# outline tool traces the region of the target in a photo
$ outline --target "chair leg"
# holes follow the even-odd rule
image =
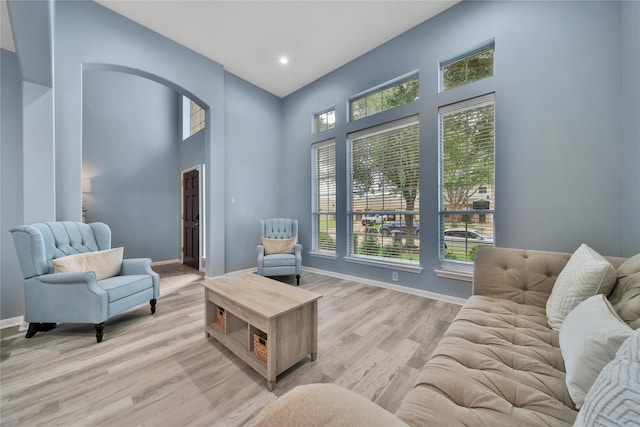
[[[95,326],[96,334],[96,339],[98,343],[102,342],[103,336],[104,326],[104,322],[101,323],[93,325]]]
[[[297,285],[298,287],[300,283],[300,275],[298,275],[300,274],[296,275]]]
[[[150,300],[151,314],[155,314],[156,310],[156,305],[157,301],[155,298]]]
[[[43,323],[31,322],[29,325],[28,330],[25,336],[27,338],[31,338],[36,335],[37,332],[42,332],[51,330],[57,327],[57,323]]]

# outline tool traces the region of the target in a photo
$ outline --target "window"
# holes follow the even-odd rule
[[[494,94],[484,96],[439,108],[440,130],[440,259],[467,262],[473,261],[475,248],[485,246],[494,246],[494,223],[495,199],[494,158],[495,135]]]
[[[391,84],[362,96],[356,98],[350,101],[351,121],[356,120],[405,104],[418,100],[419,90],[419,83],[418,76],[416,75],[396,83]]]
[[[183,96],[182,99],[182,109],[183,113],[182,117],[183,125],[183,141],[201,130],[205,128],[206,123],[205,114],[205,110],[187,97]]]
[[[319,133],[335,127],[335,108],[330,110],[322,113],[316,114],[314,116],[315,132]]]
[[[348,135],[350,154],[349,166],[350,190],[348,253],[350,257],[362,260],[412,264],[419,264],[419,125],[416,115],[395,122],[364,130]]]
[[[314,187],[312,204],[313,220],[313,251],[318,252],[326,251],[335,253],[336,247],[336,153],[334,140],[319,143],[313,146],[313,179]]]
[[[441,74],[442,90],[447,90],[489,77],[494,75],[494,45],[492,45],[450,62],[441,64]]]

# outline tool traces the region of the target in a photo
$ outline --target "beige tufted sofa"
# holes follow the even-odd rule
[[[475,261],[473,294],[452,323],[423,369],[414,387],[406,396],[394,416],[361,396],[332,384],[316,384],[297,387],[264,409],[255,421],[255,426],[328,426],[385,426],[400,425],[423,426],[573,426],[577,412],[565,385],[565,369],[559,345],[559,333],[548,326],[545,307],[555,281],[572,254],[499,248],[478,249]],[[616,269],[626,259],[607,257]]]

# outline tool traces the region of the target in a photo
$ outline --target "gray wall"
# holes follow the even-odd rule
[[[227,211],[227,221],[225,225],[214,224],[211,233],[223,232],[227,234],[226,247],[227,256],[226,271],[236,271],[256,266],[256,253],[255,248],[260,239],[259,220],[265,218],[284,216],[288,213],[285,208],[290,202],[289,198],[306,205],[307,200],[298,198],[296,194],[288,194],[282,191],[281,180],[296,181],[305,178],[288,174],[289,167],[293,167],[287,153],[282,151],[282,121],[281,100],[270,94],[225,71],[225,107],[227,151],[226,155],[227,193],[225,204]]]
[[[0,163],[0,230],[1,241],[0,252],[0,319],[5,319],[17,317],[23,315],[23,306],[22,277],[12,239],[8,230],[13,226],[22,224],[23,212],[22,178],[23,174],[22,127],[22,99],[21,86],[22,78],[16,53],[0,49]]]
[[[126,258],[148,257],[155,261],[174,260],[180,258],[180,176],[178,148],[181,141],[177,95],[175,91],[148,79],[128,74],[103,70],[83,72],[83,127],[82,164],[83,177],[91,179],[91,192],[83,195],[84,205],[87,209],[87,222],[99,221],[108,224],[112,230],[112,246],[124,246]]]
[[[627,1],[622,3],[622,50],[623,118],[623,166],[622,170],[623,190],[622,216],[623,238],[623,255],[630,256],[640,252],[640,78],[640,2]]]
[[[286,215],[300,219],[300,240],[310,250],[311,142],[334,136],[337,142],[339,183],[338,259],[334,261],[304,255],[304,265],[390,282],[390,270],[345,263],[346,225],[346,133],[360,127],[418,112],[421,120],[422,274],[400,272],[399,282],[416,288],[464,297],[470,293],[469,283],[437,278],[432,272],[437,266],[437,106],[492,91],[497,93],[497,245],[572,252],[582,241],[607,255],[631,255],[639,251],[640,232],[638,116],[638,2],[464,2],[281,100],[223,71],[223,67],[91,2],[59,2],[54,4],[55,51],[55,95],[45,86],[25,85],[24,101],[41,103],[31,117],[46,124],[41,136],[35,136],[18,149],[23,130],[4,123],[22,123],[21,96],[14,91],[21,78],[16,63],[2,57],[2,231],[19,218],[80,219],[83,139],[83,74],[89,70],[118,70],[152,79],[207,106],[207,129],[179,146],[178,170],[200,162],[207,164],[209,249],[208,276],[254,267],[259,218]],[[421,94],[418,102],[354,123],[345,122],[347,97],[413,70],[420,70]],[[438,62],[459,55],[494,38],[496,45],[496,76],[443,94],[437,92]],[[19,274],[8,237],[2,232],[2,319],[22,314],[22,287],[13,284]],[[315,138],[310,133],[312,112],[335,104],[338,118],[335,129]],[[18,40],[28,40],[34,33],[28,13],[11,19]],[[22,170],[20,158],[51,157],[43,169]],[[32,60],[40,50],[24,43],[18,47]],[[46,2],[17,2],[27,7],[48,7]],[[32,204],[44,196],[44,214]],[[20,181],[27,178],[40,186],[28,189]],[[7,184],[25,187],[25,194],[15,193]],[[55,133],[49,128],[55,103]],[[614,77],[618,64],[622,64],[619,78]],[[4,90],[8,80],[14,92]],[[19,205],[32,207],[19,213]]]
[[[391,280],[390,270],[347,263],[341,258],[346,254],[346,173],[345,134],[353,130],[414,113],[420,113],[421,183],[421,261],[424,271],[420,274],[400,272],[400,282],[416,288],[459,296],[470,295],[470,284],[436,277],[434,271],[439,265],[437,246],[438,149],[437,112],[439,106],[492,91],[496,91],[496,244],[500,246],[572,252],[584,241],[603,254],[622,255],[622,227],[621,223],[623,154],[621,124],[622,79],[611,77],[622,60],[621,39],[621,4],[607,2],[463,2],[284,99],[284,149],[292,160],[287,172],[300,177],[294,181],[282,180],[282,192],[298,196],[282,202],[289,214],[301,219],[301,230],[311,230],[309,204],[311,187],[309,170],[310,144],[330,136],[336,136],[338,159],[338,260],[329,260],[306,256],[304,263],[309,266],[381,280]],[[353,123],[346,123],[346,103],[349,96],[414,70],[419,70],[421,90],[419,102]],[[438,62],[458,56],[491,40],[495,40],[495,77],[438,94]],[[335,104],[337,121],[335,130],[314,137],[310,132],[311,113]],[[302,231],[304,247],[310,248],[311,235]]]
[[[55,129],[56,171],[56,208],[57,218],[79,219],[82,201],[81,186],[81,159],[82,135],[81,128],[82,106],[82,72],[97,68],[123,71],[155,80],[196,101],[206,109],[207,127],[204,134],[209,196],[205,224],[225,222],[224,196],[225,192],[224,153],[224,79],[222,66],[119,15],[95,3],[83,2],[55,2],[54,75],[56,99]],[[207,251],[210,255],[206,267],[207,275],[212,276],[224,273],[225,264],[225,250],[224,233],[210,235]]]

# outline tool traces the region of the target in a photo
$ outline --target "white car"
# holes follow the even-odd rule
[[[364,215],[361,220],[362,225],[364,226],[371,225],[375,225],[383,222],[383,219],[381,215],[377,214],[370,214],[368,215]]]
[[[461,228],[451,228],[449,229],[445,229],[444,234],[444,241],[446,249],[467,251],[476,246],[482,245],[493,246],[494,242],[493,237],[476,230]]]

